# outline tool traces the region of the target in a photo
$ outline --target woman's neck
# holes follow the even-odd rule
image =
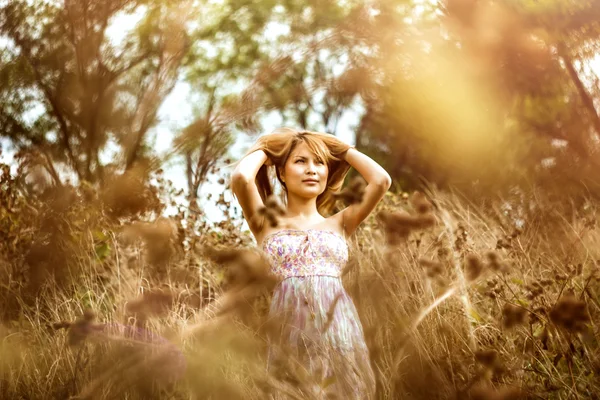
[[[316,198],[306,199],[296,197],[292,196],[288,196],[287,203],[287,217],[291,219],[305,221],[317,219],[322,217],[319,213],[317,209],[316,202]]]

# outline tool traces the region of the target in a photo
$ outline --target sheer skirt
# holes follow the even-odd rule
[[[334,276],[311,275],[313,276],[295,276],[284,279],[275,290],[270,308],[269,319],[273,327],[269,340],[269,346],[267,358],[267,370],[280,380],[290,383],[307,395],[319,398],[360,399],[373,399],[375,389],[375,378],[370,363],[369,352],[364,339],[364,333],[355,306],[343,287],[340,277]],[[273,398],[286,398],[280,392]]]

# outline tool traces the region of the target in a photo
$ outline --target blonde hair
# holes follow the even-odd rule
[[[274,193],[274,182],[269,176],[269,168],[274,168],[276,178],[284,188],[285,198],[283,202],[287,203],[287,189],[280,176],[280,171],[284,166],[295,147],[301,143],[305,143],[313,154],[325,162],[329,171],[325,191],[317,197],[317,211],[322,214],[329,214],[332,210],[336,201],[333,194],[339,191],[351,166],[344,159],[345,154],[351,146],[343,142],[333,135],[324,133],[292,129],[294,128],[283,127],[259,138],[255,144],[249,149],[246,155],[262,149],[273,163],[273,167],[261,166],[256,176],[256,182],[260,196],[265,201],[267,197]]]

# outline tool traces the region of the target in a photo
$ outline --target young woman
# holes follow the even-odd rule
[[[231,186],[252,232],[270,262],[271,269],[281,280],[274,292],[269,316],[279,321],[277,332],[270,340],[268,368],[281,372],[284,368],[292,375],[309,376],[314,380],[316,389],[335,393],[343,399],[368,399],[374,397],[375,379],[370,364],[362,327],[354,305],[342,286],[340,273],[348,259],[347,239],[371,212],[390,187],[391,179],[385,170],[370,158],[332,135],[284,128],[280,129],[261,137],[239,162],[232,175]],[[334,193],[338,192],[350,167],[354,167],[367,183],[361,202],[351,205],[332,215],[328,215],[335,204]],[[269,168],[283,187],[284,214],[275,226],[265,215],[265,201],[274,191],[274,179],[269,178]]]

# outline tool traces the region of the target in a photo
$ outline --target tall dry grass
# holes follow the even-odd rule
[[[70,204],[56,205],[61,196],[33,201],[5,174],[2,201],[3,224],[0,347],[0,398],[45,399],[56,398],[197,399],[263,399],[275,392],[288,398],[308,398],[309,376],[283,380],[265,373],[266,335],[270,327],[265,318],[272,282],[248,234],[239,232],[239,221],[231,218],[214,228],[190,212],[168,220],[157,218],[160,210],[148,210],[134,218],[113,217],[98,194],[82,202],[76,189]],[[389,193],[351,242],[351,258],[342,278],[360,313],[377,379],[377,399],[514,399],[519,398],[574,399],[595,398],[600,391],[597,316],[599,309],[597,207],[593,204],[566,205],[538,196],[524,196],[477,204],[457,193],[428,192],[425,196]],[[127,207],[144,209],[145,202]]]

